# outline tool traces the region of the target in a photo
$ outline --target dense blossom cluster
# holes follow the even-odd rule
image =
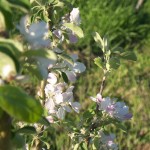
[[[96,97],[97,98],[92,97],[90,98],[94,101],[97,102],[98,106],[99,104],[99,110],[101,110],[105,112],[111,116],[112,117],[116,118],[121,121],[131,119],[132,115],[133,114],[129,113],[129,109],[128,106],[126,106],[124,102],[116,102],[115,99],[111,99],[110,97],[102,98],[102,96],[98,93]]]
[[[51,119],[50,122],[54,122],[52,120],[52,116],[56,116],[60,119],[64,119],[65,115],[65,111],[67,112],[71,112],[73,108],[77,113],[79,113],[80,105],[78,102],[73,102],[73,90],[74,86],[72,86],[68,87],[66,83],[63,82],[57,83],[57,77],[55,73],[49,73],[47,81],[48,82],[45,88],[46,100],[45,106],[48,111],[48,120],[49,118]]]

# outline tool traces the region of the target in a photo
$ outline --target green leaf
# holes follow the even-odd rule
[[[32,123],[37,121],[41,118],[43,111],[41,104],[36,100],[27,94],[22,90],[19,88],[13,86],[7,85],[0,87],[0,107],[10,115],[15,118],[19,120],[28,122]]]
[[[6,45],[0,45],[0,52],[5,53],[7,55],[14,61],[17,72],[19,72],[20,68],[20,64],[18,59],[19,57],[18,55],[18,57],[12,53],[12,51],[11,46],[10,48],[8,44],[4,44]],[[11,49],[11,50],[10,51],[10,49]]]
[[[37,133],[35,128],[31,126],[26,126],[22,128],[21,128],[15,132],[17,133],[30,134],[36,134]]]
[[[59,0],[55,0],[55,4],[54,5],[55,7],[59,7],[63,8],[65,5],[65,3],[64,2]]]
[[[5,19],[5,22],[8,29],[11,29],[13,26],[12,18],[11,9],[8,2],[5,0],[0,0],[0,10],[2,13]]]
[[[16,149],[17,148],[22,148],[25,144],[25,140],[23,136],[18,134],[14,134],[16,135],[12,138],[12,142]]]
[[[0,52],[0,61],[1,59],[0,68],[0,76],[4,79],[10,79],[8,78],[12,77],[16,75],[16,67],[14,62],[11,57],[10,57],[4,53]]]
[[[75,145],[73,149],[74,150],[78,150],[80,144],[79,143],[75,144]]]
[[[98,33],[96,32],[94,32],[93,35],[95,41],[102,50],[104,53],[104,51],[103,47],[104,43],[102,39]]]
[[[121,56],[122,59],[130,60],[135,61],[137,60],[137,58],[134,52],[130,51],[127,51],[121,54]]]
[[[120,65],[120,61],[119,58],[115,57],[112,57],[110,60],[110,67],[114,69],[118,69]]]
[[[30,1],[28,0],[7,0],[12,8],[13,7],[14,7],[19,9],[25,12],[27,12],[28,9],[29,11],[30,5]]]
[[[94,59],[94,62],[98,67],[103,69],[103,63],[100,57],[98,57]]]
[[[65,26],[74,32],[78,37],[83,38],[84,36],[84,34],[81,28],[78,26],[72,23],[64,23],[64,27]]]
[[[29,74],[33,77],[35,77],[40,80],[44,79],[43,78],[41,73],[39,69],[36,65],[28,65],[30,66],[25,66],[25,72]]]
[[[65,72],[61,72],[62,77],[65,82],[68,83],[68,78]]]
[[[57,56],[56,55],[53,51],[49,50],[46,50],[40,49],[38,50],[29,50],[23,53],[23,56],[30,57],[41,57],[49,59],[55,62],[56,60],[57,62]]]
[[[8,46],[12,47],[12,52],[15,51],[14,54],[17,54],[15,55],[20,56],[21,52],[25,51],[23,49],[22,43],[21,45],[18,41],[10,39],[0,38],[0,44],[2,45],[6,44],[4,45],[10,45]]]
[[[58,55],[58,56],[72,65],[74,64],[73,60],[69,55],[65,54],[62,54]]]
[[[98,137],[96,137],[94,138],[93,149],[97,150],[99,148],[100,144],[99,145],[100,141],[100,138]]]
[[[108,51],[109,50],[109,46],[110,44],[107,36],[104,36],[103,41],[104,42],[103,47],[104,51]]]
[[[87,143],[83,142],[81,144],[81,149],[84,150],[88,150]]]
[[[0,25],[0,29],[1,31],[5,31],[6,26],[5,23],[5,19],[3,14],[0,10],[0,18],[1,22]]]
[[[50,122],[44,117],[41,117],[39,121],[37,122],[39,123],[46,126],[50,126]]]

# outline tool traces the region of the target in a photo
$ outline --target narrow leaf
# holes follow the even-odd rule
[[[95,41],[102,50],[104,53],[103,47],[104,43],[102,39],[98,33],[96,32],[94,32],[93,35],[93,37]]]

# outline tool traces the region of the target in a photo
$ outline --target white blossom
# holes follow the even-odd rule
[[[103,149],[109,149],[114,150],[118,150],[118,148],[117,144],[114,143],[115,137],[115,135],[113,134],[106,135],[101,131],[100,130],[100,134],[101,138],[100,141],[102,144],[100,146],[100,150]]]
[[[19,25],[16,27],[20,30],[21,34],[23,34],[25,38],[30,44],[32,47],[33,48],[35,49],[43,47],[50,47],[50,43],[51,43],[49,39],[48,38],[48,34],[49,28],[48,23],[47,23],[43,21],[42,21],[35,23],[30,24],[32,25],[27,24],[29,23],[29,17],[27,16],[23,17],[22,17],[20,21],[20,25]]]
[[[128,106],[126,106],[124,102],[117,102],[113,99],[109,98],[111,97],[102,98],[102,96],[98,93],[95,99],[95,97],[90,97],[91,99],[92,100],[96,102],[99,106],[99,110],[101,110],[107,113],[112,117],[116,118],[121,121],[131,119],[132,115],[133,114],[129,113],[129,109]]]
[[[77,25],[80,25],[81,21],[80,16],[79,8],[73,8],[73,9],[70,14],[70,21]]]

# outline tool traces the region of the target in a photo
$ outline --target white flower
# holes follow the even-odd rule
[[[31,44],[32,48],[37,49],[37,48],[46,47],[50,47],[50,40],[48,38],[48,34],[49,28],[48,23],[47,23],[43,21],[42,21],[28,25],[28,22],[29,18],[30,17],[26,16],[22,18],[21,17],[20,23],[21,24],[16,27],[20,30],[20,31],[25,37],[26,40]]]
[[[76,102],[70,102],[71,107],[72,107],[78,114],[81,107],[80,103]]]
[[[57,78],[55,74],[53,73],[49,73],[47,81],[48,83],[45,87],[45,94],[47,99],[45,105],[45,107],[48,111],[48,115],[55,115],[60,119],[64,119],[65,115],[65,111],[67,112],[71,112],[73,108],[78,114],[80,108],[80,104],[77,102],[73,102],[73,90],[74,86],[71,86],[68,88],[66,89],[66,88],[67,86],[67,84],[65,83],[57,83]],[[51,120],[51,118],[48,118],[50,122]],[[64,89],[65,89],[67,90],[64,93]]]
[[[58,118],[63,120],[65,116],[65,110],[61,107],[60,107],[57,112],[56,114]]]
[[[124,105],[126,104],[122,102],[116,102],[112,100],[108,97],[105,98],[104,97],[102,102],[101,100],[100,107],[99,106],[100,110],[104,110],[106,112],[112,117],[114,117],[121,121],[129,119],[131,119],[132,115],[132,114],[127,111],[129,111],[128,106]]]
[[[77,25],[80,25],[81,21],[79,12],[79,8],[73,8],[73,9],[70,14],[70,21]]]
[[[69,81],[74,82],[76,81],[76,76],[75,72],[66,70],[65,72],[69,80]]]
[[[101,110],[107,113],[112,117],[114,117],[121,121],[129,119],[131,119],[132,115],[133,114],[129,113],[129,109],[128,106],[124,105],[126,104],[122,102],[116,102],[115,99],[111,99],[110,97],[102,98],[101,94],[98,93],[95,99],[95,97],[90,97],[91,99],[92,100],[96,102],[99,106],[99,110]]]
[[[100,140],[102,144],[101,147],[102,148],[106,149],[117,150],[118,148],[117,144],[114,143],[115,137],[115,135],[113,134],[105,135],[101,130],[100,132],[101,140]]]
[[[49,100],[48,98],[45,104],[45,108],[48,110],[49,114],[55,114],[56,112],[55,104],[53,100],[53,99],[50,98]]]
[[[49,73],[48,76],[47,82],[53,85],[57,83],[57,78],[55,74],[53,73]]]

